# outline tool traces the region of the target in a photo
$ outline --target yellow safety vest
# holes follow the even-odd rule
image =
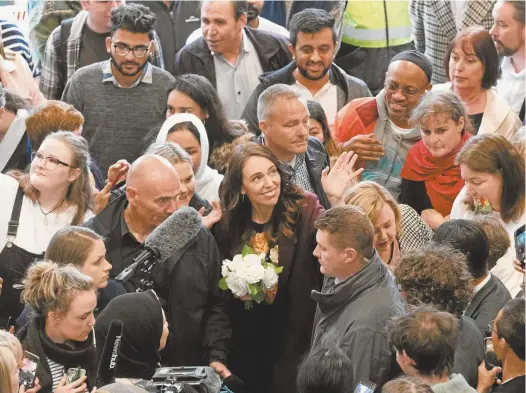
[[[342,41],[347,44],[359,47],[368,48],[382,48],[402,45],[411,42],[411,23],[409,15],[409,1],[391,0],[378,0],[360,1],[348,0],[346,9],[344,13]],[[384,7],[386,7],[387,15],[387,31],[386,30],[386,20]],[[389,42],[387,46],[387,32],[389,37]]]

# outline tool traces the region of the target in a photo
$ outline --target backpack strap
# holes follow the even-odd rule
[[[60,60],[59,64],[62,72],[65,77],[67,76],[67,42],[71,32],[72,25],[74,18],[70,18],[62,21],[61,23],[60,36],[60,41],[58,57]]]

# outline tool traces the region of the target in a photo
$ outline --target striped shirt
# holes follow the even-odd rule
[[[54,391],[60,382],[64,374],[64,366],[60,364],[55,362],[49,358],[47,358],[48,363],[50,370],[53,382],[52,389]]]
[[[40,74],[40,72],[35,65],[33,61],[29,46],[27,42],[19,28],[15,24],[11,22],[6,20],[0,19],[0,23],[1,37],[3,44],[4,48],[19,53],[25,59],[28,64],[30,69],[32,72],[34,77],[38,77]]]

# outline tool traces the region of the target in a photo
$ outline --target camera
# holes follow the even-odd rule
[[[141,381],[137,385],[152,393],[174,393],[189,392],[194,391],[190,387],[201,385],[207,377],[206,372],[204,367],[162,367],[157,370],[150,381]]]

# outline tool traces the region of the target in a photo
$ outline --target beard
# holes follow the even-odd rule
[[[145,67],[147,63],[147,61],[146,61],[142,64],[140,64],[135,62],[131,62],[123,61],[120,65],[116,60],[112,53],[111,56],[111,62],[112,64],[122,75],[127,76],[135,76],[139,74]],[[133,64],[137,66],[137,71],[131,73],[124,70],[122,66],[126,64]]]
[[[499,55],[508,57],[514,55],[519,49],[520,48],[516,48],[516,49],[504,46],[502,42],[500,41],[494,40],[494,43],[499,45],[500,46],[496,46],[497,51]]]
[[[256,4],[248,4],[247,15],[247,21],[250,22],[257,18],[259,15],[259,9],[254,5]]]
[[[327,73],[329,69],[329,68],[323,65],[323,69],[319,76],[313,76],[308,73],[307,69],[297,64],[296,65],[298,70],[304,78],[314,81],[316,81],[322,79]],[[307,62],[307,66],[311,65]]]

